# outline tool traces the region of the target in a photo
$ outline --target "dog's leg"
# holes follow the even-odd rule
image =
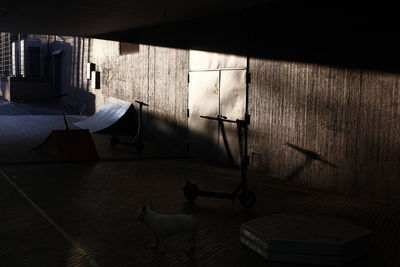
[[[186,253],[188,256],[193,254],[195,253],[195,249],[196,243],[195,233],[189,233],[185,235],[185,239],[187,240],[188,244],[188,246],[186,250]]]
[[[154,233],[155,238],[155,242],[149,245],[148,247],[151,249],[157,250],[159,245],[159,239],[157,235],[155,234]]]
[[[163,253],[164,251],[164,237],[162,236],[158,236],[158,241],[156,249],[157,252]]]

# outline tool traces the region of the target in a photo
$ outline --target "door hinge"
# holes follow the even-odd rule
[[[187,78],[187,82],[190,83],[190,74],[188,72]]]
[[[191,116],[190,115],[190,112],[188,108],[187,110],[187,117]]]
[[[251,83],[251,73],[246,73],[246,83],[249,84]]]

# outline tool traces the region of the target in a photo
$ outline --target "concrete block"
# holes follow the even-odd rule
[[[359,257],[366,253],[370,231],[335,217],[323,216],[305,216],[295,215],[275,214],[246,222],[241,225],[241,242],[268,260],[304,263],[309,264],[336,265],[342,265]]]

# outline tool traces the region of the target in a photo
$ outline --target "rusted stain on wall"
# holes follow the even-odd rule
[[[261,59],[250,59],[250,65],[253,79],[250,88],[249,106],[252,117],[250,140],[250,151],[262,154],[261,167],[265,169],[268,175],[285,178],[305,161],[305,156],[284,144],[288,142],[312,151],[337,164],[339,168],[335,169],[319,161],[311,161],[292,181],[331,191],[388,202],[400,200],[396,192],[400,191],[400,183],[397,177],[399,170],[398,163],[400,158],[399,125],[399,89],[400,75],[392,74],[336,68],[312,64],[294,63]]]

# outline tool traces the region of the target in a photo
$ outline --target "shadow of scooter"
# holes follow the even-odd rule
[[[286,177],[287,180],[291,180],[298,175],[308,166],[315,160],[322,162],[334,168],[339,168],[334,164],[321,157],[320,155],[310,150],[305,149],[290,143],[285,142],[285,146],[286,145],[297,151],[298,151],[306,156],[305,160],[302,164],[297,167],[287,176]]]

